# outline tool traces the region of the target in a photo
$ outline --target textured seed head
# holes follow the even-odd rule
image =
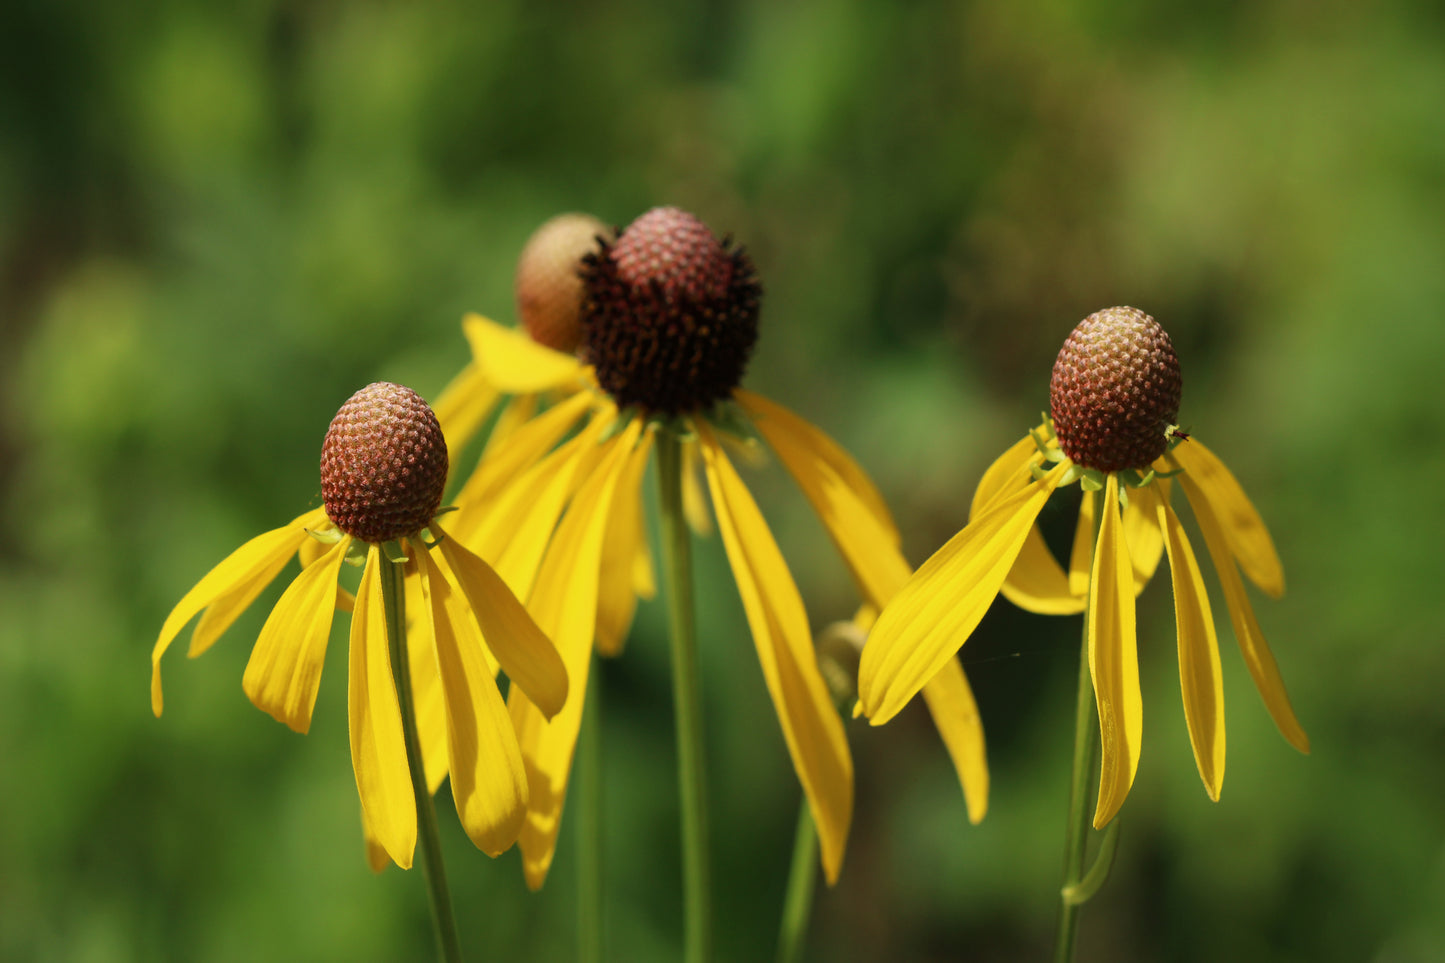
[[[1065,454],[1078,465],[1106,472],[1127,469],[1143,469],[1167,450],[1166,430],[1176,422],[1181,396],[1180,367],[1168,335],[1152,317],[1132,307],[1115,307],[1096,312],[1078,324],[1064,343],[1054,366],[1051,385],[1051,411],[1056,436]]]
[[[756,337],[761,291],[748,256],[725,240],[720,242],[698,218],[675,207],[654,208],[634,221],[613,244],[603,243],[599,251],[585,259],[582,275],[586,290],[583,312],[587,358],[595,367],[599,383],[620,406],[637,405],[654,412],[675,413],[698,410],[729,396],[739,384]]]
[[[439,422],[429,406],[410,388],[380,381],[358,391],[341,407],[328,428],[321,456],[321,486],[326,513],[342,532],[375,544],[415,534],[429,522],[439,507],[448,471],[448,453]]]
[[[579,271],[583,257],[597,249],[598,243],[613,238],[613,231],[597,218],[587,214],[567,213],[550,219],[534,232],[519,257],[514,284],[519,319],[534,340],[553,349],[568,353],[574,352],[582,341],[583,331],[580,319],[584,290]]]

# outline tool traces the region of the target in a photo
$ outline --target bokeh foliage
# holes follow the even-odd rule
[[[486,3],[296,2],[100,4],[22,0],[0,5],[0,753],[0,959],[17,960],[424,960],[432,952],[423,889],[415,874],[367,872],[345,739],[344,656],[334,643],[312,734],[300,739],[249,707],[238,682],[264,603],[200,662],[168,661],[166,717],[150,717],[146,659],[161,619],[184,590],[234,545],[316,503],[318,443],[339,402],[368,380],[400,380],[433,397],[467,358],[457,322],[465,309],[511,320],[511,264],[529,232],[550,214],[581,208],[620,225],[659,202],[683,205],[749,246],[769,293],[750,383],[830,430],[878,477],[918,562],[960,526],[977,475],[1044,407],[1051,359],[1071,325],[1094,309],[1124,302],[1150,310],[1172,333],[1186,378],[1183,421],[1230,462],[1272,526],[1290,581],[1283,602],[1255,601],[1315,750],[1299,758],[1275,733],[1222,625],[1230,754],[1222,802],[1209,803],[1194,772],[1180,707],[1167,581],[1145,593],[1140,619],[1147,735],[1115,877],[1083,916],[1081,960],[1431,961],[1445,957],[1445,622],[1440,563],[1445,271],[1445,19],[1432,4],[1029,2]],[[841,884],[820,895],[813,934],[817,959],[1011,960],[1046,956],[1059,874],[1078,620],[1029,617],[1000,602],[963,654],[988,726],[994,785],[990,818],[970,829],[952,772],[919,710],[878,731],[854,723],[859,806]],[[722,958],[752,960],[771,954],[798,795],[716,540],[700,545],[701,616]],[[680,932],[670,705],[661,613],[646,605],[625,657],[604,667],[609,946],[617,959],[674,959]],[[441,800],[464,943],[480,957],[561,960],[572,955],[572,855],[566,830],[551,882],[527,895],[515,853],[492,862],[471,850]],[[776,466],[750,475],[819,626],[853,611],[853,589],[801,498]],[[1066,505],[1045,520],[1066,531]]]

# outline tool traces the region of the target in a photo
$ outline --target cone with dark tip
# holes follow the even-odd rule
[[[1051,410],[1055,434],[1064,453],[1077,465],[1105,472],[1145,468],[1168,449],[1167,429],[1176,422],[1181,395],[1180,367],[1168,335],[1152,317],[1132,307],[1114,307],[1094,313],[1078,324],[1068,337],[1056,360],[1051,380]]]
[[[596,218],[586,214],[568,213],[550,219],[534,232],[519,257],[514,282],[514,289],[519,319],[534,341],[565,353],[573,353],[582,342],[583,332],[580,317],[584,293],[583,283],[579,273],[583,257],[597,250],[599,242],[612,239],[613,230]]]
[[[341,531],[368,542],[378,543],[413,535],[426,526],[439,509],[448,469],[448,453],[440,426],[430,407],[410,388],[380,381],[358,391],[341,407],[328,428],[321,457],[321,483],[325,512]]]
[[[756,337],[761,290],[747,254],[717,239],[700,219],[675,207],[653,208],[633,222],[616,241],[585,259],[582,275],[586,290],[582,314],[587,358],[594,365],[599,383],[620,406],[638,406],[649,411],[670,414],[699,410],[730,396],[740,382]]]

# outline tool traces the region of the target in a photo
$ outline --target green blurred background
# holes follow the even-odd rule
[[[1171,332],[1186,375],[1182,420],[1228,460],[1271,525],[1290,579],[1283,601],[1254,600],[1315,751],[1302,758],[1276,734],[1222,623],[1230,761],[1221,802],[1206,799],[1183,728],[1167,579],[1140,602],[1147,733],[1114,878],[1083,914],[1080,960],[1438,961],[1445,958],[1445,616],[1440,565],[1445,261],[1445,14],[1422,2],[977,2],[525,3],[9,1],[0,15],[0,960],[427,960],[433,950],[421,876],[366,870],[347,746],[343,646],[334,643],[311,735],[298,737],[249,706],[238,680],[276,585],[204,660],[168,660],[166,716],[150,715],[147,659],[160,623],[185,590],[235,545],[317,503],[319,440],[339,403],[369,380],[402,380],[432,398],[467,359],[458,321],[466,309],[512,320],[512,264],[528,234],[549,215],[579,208],[621,225],[656,203],[683,205],[748,245],[767,288],[762,338],[747,382],[831,431],[879,479],[918,563],[961,525],[976,477],[1044,408],[1053,355],[1072,325],[1094,309],[1125,302],[1152,312]],[[842,881],[819,894],[810,947],[814,960],[1028,960],[1048,957],[1060,870],[1079,620],[1028,616],[1000,601],[963,653],[988,730],[994,789],[988,820],[971,828],[946,757],[917,706],[881,730],[853,724],[859,800]],[[698,546],[720,958],[771,957],[799,794],[716,539]],[[608,947],[612,959],[674,960],[681,934],[670,701],[661,605],[646,605],[624,658],[604,666]],[[444,790],[440,810],[465,945],[473,959],[568,960],[573,954],[575,856],[567,824],[549,885],[527,894],[515,852],[491,862],[466,844]],[[802,498],[776,466],[749,475],[819,626],[852,612],[854,590]],[[1045,524],[1067,531],[1066,503]]]

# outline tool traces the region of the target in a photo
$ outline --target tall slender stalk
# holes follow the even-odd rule
[[[673,430],[664,427],[658,431],[657,446],[662,532],[662,555],[667,578],[681,814],[686,963],[706,963],[711,957],[710,879],[705,769],[700,690],[697,661],[690,535],[684,518],[681,440]]]
[[[1084,614],[1077,692],[1074,745],[1068,819],[1066,828],[1064,882],[1060,892],[1060,919],[1055,950],[1055,963],[1068,963],[1072,962],[1080,910],[1084,901],[1074,895],[1084,875],[1084,858],[1090,824],[1088,812],[1088,798],[1098,745],[1098,732],[1088,654],[1089,620],[1092,614],[1086,610]]]
[[[441,849],[436,815],[423,767],[410,680],[406,632],[405,595],[403,588],[403,562],[393,562],[387,557],[390,551],[401,551],[389,545],[381,551],[381,592],[386,621],[391,665],[397,692],[410,775],[417,808],[418,836],[440,957],[446,963],[460,963],[462,958]],[[424,547],[407,545],[411,551],[426,551]]]
[[[800,958],[805,942],[812,907],[818,869],[818,836],[806,797],[801,805],[785,899],[777,956],[778,963],[796,963]]]
[[[576,823],[578,851],[577,869],[578,933],[578,963],[601,963],[603,955],[602,872],[600,706],[596,662],[594,658],[588,680],[577,753],[579,809]]]

